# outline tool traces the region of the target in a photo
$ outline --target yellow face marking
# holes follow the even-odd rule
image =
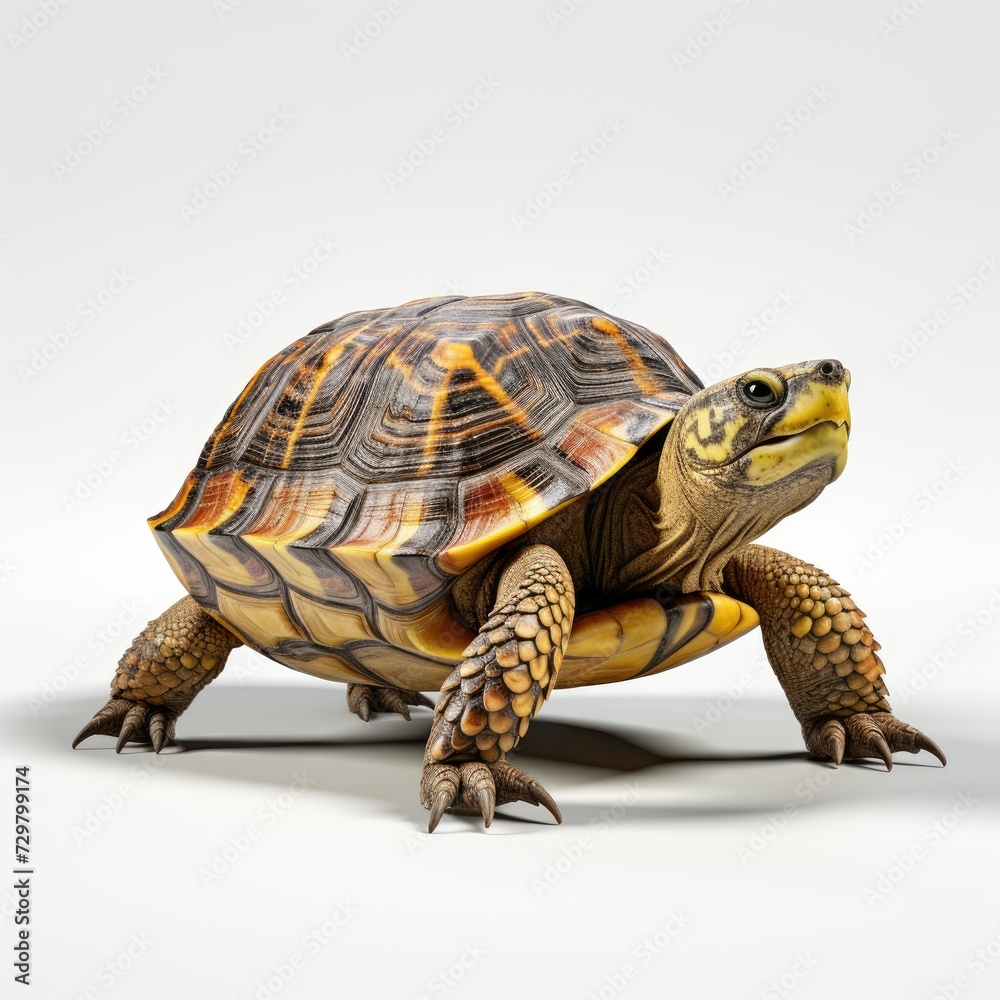
[[[738,433],[748,420],[748,416],[731,414],[726,410],[712,405],[697,410],[695,415],[696,423],[695,428],[689,432],[685,440],[685,449],[693,453],[704,462],[718,464],[725,462],[732,457],[732,445]],[[722,427],[724,436],[716,442],[709,441]]]
[[[826,421],[782,441],[760,445],[749,452],[750,462],[745,473],[746,481],[754,485],[769,485],[796,471],[809,463],[820,459],[832,457],[836,458],[835,474],[839,475],[845,464],[848,433],[846,424],[839,425]]]

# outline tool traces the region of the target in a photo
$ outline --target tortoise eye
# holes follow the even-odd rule
[[[763,409],[775,406],[779,401],[778,395],[771,383],[760,378],[751,378],[739,385],[739,393],[743,401],[751,407]]]

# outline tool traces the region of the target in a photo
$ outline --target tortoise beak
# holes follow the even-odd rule
[[[780,417],[768,430],[767,439],[749,451],[752,460],[746,472],[748,481],[757,485],[768,485],[819,459],[833,459],[833,474],[830,481],[838,478],[846,465],[847,443],[850,431],[850,411],[848,399],[849,373],[838,361],[827,360],[802,364],[788,381],[789,395]]]

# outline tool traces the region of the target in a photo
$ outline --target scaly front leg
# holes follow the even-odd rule
[[[443,683],[424,757],[420,788],[422,804],[430,810],[429,831],[433,832],[445,810],[460,805],[480,812],[487,828],[493,819],[494,806],[519,800],[544,805],[559,823],[562,817],[551,795],[534,779],[504,757],[526,734],[529,724],[553,689],[573,625],[574,585],[564,561],[555,550],[542,544],[523,548],[505,565],[497,584],[491,614],[465,652],[463,661]]]
[[[823,571],[784,552],[759,545],[750,545],[738,552],[724,570],[726,588],[758,610],[767,655],[802,729],[807,748],[817,757],[832,759],[837,765],[846,757],[880,757],[891,771],[893,751],[929,751],[945,764],[945,756],[933,741],[892,715],[882,677],[884,668],[876,650],[880,648],[864,621],[864,616],[845,589]]]

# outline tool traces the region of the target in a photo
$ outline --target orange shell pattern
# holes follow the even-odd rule
[[[701,384],[666,341],[643,328],[608,316],[583,303],[535,293],[489,297],[424,299],[395,308],[347,314],[295,342],[264,364],[230,408],[173,503],[149,522],[175,573],[195,599],[252,647],[289,666],[332,679],[427,690],[437,689],[473,635],[456,615],[448,592],[457,575],[488,553],[613,476]],[[704,642],[720,607],[705,594],[647,608],[638,626],[621,627],[635,600],[595,614],[617,622],[618,652],[631,641],[649,648],[629,658],[628,675],[668,667],[682,644]],[[590,632],[581,615],[559,684],[580,683],[598,683],[620,677],[593,649],[611,626],[599,617]],[[753,624],[744,605],[723,598],[741,633]],[[665,623],[658,641],[649,636],[649,615]],[[685,625],[666,643],[670,617]]]

